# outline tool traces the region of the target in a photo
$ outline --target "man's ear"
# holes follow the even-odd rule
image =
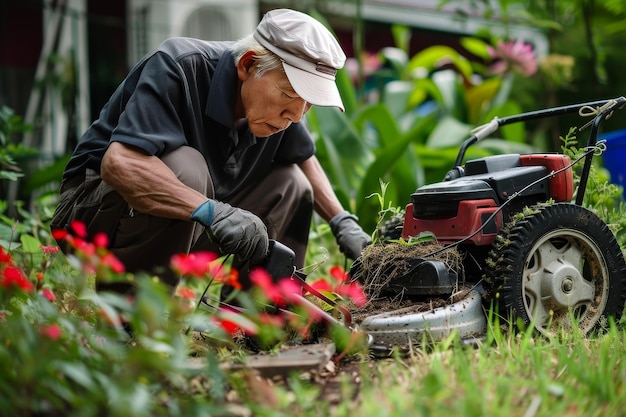
[[[255,51],[249,50],[242,55],[237,64],[237,71],[239,79],[243,81],[249,76],[250,76],[256,61],[255,56]]]

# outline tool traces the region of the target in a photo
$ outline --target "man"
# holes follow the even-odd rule
[[[180,278],[168,267],[172,254],[215,249],[223,254],[234,254],[237,265],[261,263],[268,252],[268,239],[276,239],[296,252],[296,267],[303,267],[313,209],[329,223],[342,252],[354,260],[370,241],[353,216],[343,209],[316,157],[314,143],[302,119],[312,105],[343,107],[335,82],[335,73],[345,63],[345,55],[331,33],[315,19],[293,10],[279,9],[267,13],[253,33],[237,42],[210,42],[187,38],[169,39],[137,63],[103,108],[98,118],[83,135],[66,168],[60,192],[61,198],[50,227],[67,229],[72,220],[81,220],[87,225],[89,235],[105,231],[109,236],[111,250],[125,265],[129,272],[153,272],[174,289]]]

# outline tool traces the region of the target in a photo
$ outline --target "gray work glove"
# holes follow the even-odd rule
[[[219,250],[226,254],[234,254],[244,261],[250,260],[251,265],[258,265],[263,261],[268,251],[269,241],[266,227],[260,218],[248,211],[233,207],[229,204],[213,200],[208,200],[195,209],[191,216],[191,220],[198,222],[206,227],[210,237],[219,245]]]
[[[362,250],[372,242],[371,237],[362,230],[358,223],[358,218],[346,211],[338,214],[331,219],[329,223],[331,230],[336,238],[338,244],[342,253],[343,253],[349,258],[353,260],[357,259],[361,254]]]

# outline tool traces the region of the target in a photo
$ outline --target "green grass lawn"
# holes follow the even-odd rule
[[[624,345],[626,333],[613,325],[602,334],[591,337],[565,333],[551,339],[525,332],[515,334],[492,328],[484,341],[473,347],[455,342],[454,336],[423,349],[416,348],[407,355],[398,355],[385,359],[360,359],[358,378],[351,372],[342,376],[334,394],[324,396],[341,402],[333,404],[318,401],[318,396],[322,389],[313,383],[299,382],[298,376],[293,377],[289,388],[275,387],[282,394],[263,411],[256,410],[260,415],[275,416],[299,415],[306,416],[499,416],[507,417],[562,416],[626,416]]]

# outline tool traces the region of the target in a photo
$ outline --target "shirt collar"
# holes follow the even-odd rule
[[[208,117],[227,127],[231,130],[234,128],[234,110],[237,82],[237,74],[231,51],[227,50],[220,57],[211,81],[205,112]]]

